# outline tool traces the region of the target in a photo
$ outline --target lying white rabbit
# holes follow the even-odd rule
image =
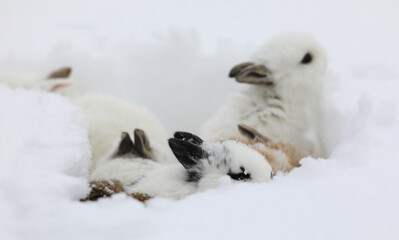
[[[176,132],[173,138],[169,139],[169,145],[178,161],[172,161],[168,164],[156,162],[152,160],[143,158],[137,155],[132,157],[132,152],[135,152],[135,144],[130,138],[128,134],[124,133],[122,137],[121,143],[113,155],[114,158],[109,159],[93,171],[91,177],[92,181],[110,180],[112,179],[120,181],[127,193],[143,193],[152,196],[158,196],[179,199],[191,194],[202,191],[209,188],[214,188],[219,186],[221,177],[229,178],[233,181],[254,182],[266,182],[272,179],[273,174],[271,166],[261,154],[246,145],[236,141],[230,140],[219,142],[204,142],[197,136],[190,133],[182,132]],[[125,144],[129,142],[134,144]]]

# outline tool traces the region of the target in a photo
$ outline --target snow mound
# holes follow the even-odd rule
[[[397,79],[365,79],[344,71],[340,75],[327,79],[324,93],[325,139],[330,155],[330,159],[319,159],[307,158],[302,160],[302,166],[285,176],[278,174],[272,182],[258,184],[234,184],[225,180],[220,188],[193,195],[179,201],[158,198],[151,200],[145,205],[121,195],[91,203],[82,203],[77,200],[88,193],[87,178],[90,155],[85,122],[79,110],[61,96],[25,90],[12,90],[0,86],[0,97],[1,103],[0,170],[0,239],[188,239],[220,238],[239,239],[399,239],[399,230],[396,225],[399,220],[398,162],[399,124],[397,109],[396,93],[399,88]]]
[[[0,200],[1,210],[7,210],[1,213],[0,227],[5,224],[5,230],[13,230],[24,239],[27,232],[20,230],[33,228],[37,225],[45,228],[44,222],[39,220],[47,211],[51,212],[61,204],[75,201],[84,196],[88,192],[87,180],[88,170],[90,163],[90,150],[87,134],[86,122],[79,109],[70,104],[65,98],[52,94],[23,90],[12,90],[0,84],[0,122],[1,126],[0,143]]]

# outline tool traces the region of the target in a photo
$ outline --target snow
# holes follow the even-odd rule
[[[81,112],[64,97],[35,91],[12,90],[0,85],[0,239],[228,239],[399,239],[399,189],[399,120],[398,116],[399,64],[397,1],[307,1],[303,2],[291,1],[184,1],[135,2],[129,1],[57,1],[43,0],[39,3],[27,1],[0,1],[0,28],[2,32],[0,55],[0,69],[19,69],[44,72],[69,64],[74,68],[73,77],[77,88],[104,91],[153,110],[167,126],[170,133],[176,130],[198,131],[201,125],[227,98],[237,85],[226,76],[232,66],[245,60],[257,46],[275,34],[288,29],[310,32],[323,44],[329,55],[331,71],[324,90],[325,142],[330,155],[328,159],[303,159],[301,167],[284,176],[278,173],[271,182],[260,184],[233,184],[225,179],[220,188],[193,195],[179,201],[157,198],[144,205],[120,194],[91,204],[77,201],[88,192],[87,177],[90,155],[86,124]]]

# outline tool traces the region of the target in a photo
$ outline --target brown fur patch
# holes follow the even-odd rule
[[[112,196],[113,194],[125,192],[122,184],[117,180],[103,180],[101,181],[92,181],[89,185],[92,189],[89,195],[89,196],[84,199],[79,200],[82,201],[95,201],[99,199],[99,198],[108,197]],[[134,193],[132,194],[126,194],[129,196],[139,201],[144,203],[146,201],[152,198],[150,195],[141,193]]]
[[[298,167],[300,166],[299,161],[303,158],[307,156],[307,155],[295,147],[290,144],[282,142],[273,142],[271,141],[266,144],[266,145],[271,147],[272,148],[280,150],[285,153],[288,157],[289,159],[289,163],[294,167]]]
[[[130,196],[139,201],[143,202],[143,203],[150,199],[154,198],[153,197],[147,194],[139,193],[131,193],[133,194],[128,194],[128,196]]]
[[[300,167],[299,161],[307,155],[295,147],[290,144],[280,141],[273,141],[259,132],[255,129],[251,127],[244,124],[239,124],[238,128],[240,132],[247,140],[239,139],[234,139],[248,145],[259,152],[266,157],[274,172],[280,171],[287,172],[291,171],[295,167]],[[277,155],[284,155],[288,158],[288,162],[279,162]]]
[[[289,172],[295,167],[300,167],[299,161],[307,155],[305,154],[295,147],[287,143],[281,142],[274,142],[270,140],[266,142],[251,139],[243,138],[230,138],[229,140],[233,140],[244,144],[252,148],[264,156],[268,162],[271,166],[274,173],[280,171],[285,172]],[[278,162],[277,155],[276,151],[280,151],[280,154],[285,154],[288,159],[288,164],[283,164]]]
[[[115,180],[104,180],[102,181],[91,181],[89,185],[92,189],[88,197],[84,199],[81,199],[81,201],[95,201],[100,198],[105,197],[109,197],[115,193],[119,193],[124,191],[124,189],[122,185],[119,181]]]

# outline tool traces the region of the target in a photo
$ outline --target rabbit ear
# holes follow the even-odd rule
[[[116,151],[113,156],[113,158],[115,158],[123,156],[129,154],[137,154],[132,140],[127,132],[122,132],[121,137],[121,139],[118,147]]]
[[[203,143],[203,140],[199,137],[191,133],[187,132],[183,132],[177,131],[179,132],[175,132],[174,137],[175,138],[189,142],[195,144],[199,145]]]
[[[172,151],[180,163],[188,170],[195,167],[200,164],[200,159],[208,157],[207,156],[207,155],[200,146],[191,143],[180,139],[175,138],[171,138],[170,140],[169,138],[169,145]]]
[[[270,139],[260,133],[256,130],[244,124],[240,124],[239,123],[238,128],[241,134],[250,139],[255,141],[259,141],[265,143],[269,142],[270,140]]]
[[[197,182],[201,179],[202,175],[202,164],[201,159],[208,157],[208,154],[198,145],[179,139],[175,138],[171,138],[169,141],[169,145],[172,151],[178,160],[183,166],[187,170],[188,176],[187,182]]]
[[[58,92],[63,89],[68,87],[72,84],[71,80],[67,79],[69,78],[72,71],[72,68],[68,67],[64,67],[56,70],[50,73],[45,80],[41,84],[41,88],[47,91],[52,92]]]
[[[149,140],[144,131],[140,129],[135,129],[134,132],[134,143],[137,154],[143,158],[152,159],[153,156],[152,151]]]
[[[48,75],[47,79],[51,79],[62,78],[64,79],[69,78],[70,75],[72,71],[72,68],[70,67],[62,67],[52,72]]]
[[[118,147],[116,151],[113,156],[113,158],[121,157],[128,154],[132,154],[138,157],[150,159],[153,157],[152,150],[150,146],[149,140],[146,135],[144,131],[140,129],[135,129],[134,134],[134,138],[135,142],[134,143],[127,132],[123,132],[121,136],[121,139]]]

